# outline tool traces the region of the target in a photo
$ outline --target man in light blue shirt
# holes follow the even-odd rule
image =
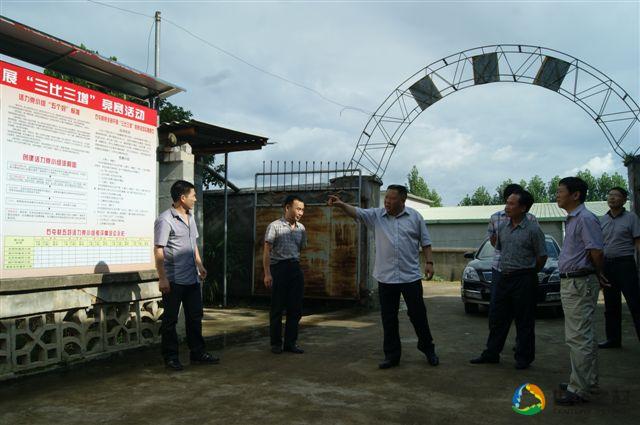
[[[344,203],[336,196],[329,196],[328,204],[338,207],[351,217],[361,222],[374,231],[376,251],[373,276],[378,282],[384,338],[383,344],[385,359],[378,365],[382,369],[398,366],[401,354],[401,345],[398,322],[399,301],[401,293],[407,306],[409,316],[418,338],[418,349],[425,354],[429,363],[434,366],[439,364],[429,326],[423,297],[422,274],[420,267],[419,255],[421,248],[425,261],[425,274],[429,281],[433,276],[433,266],[431,242],[424,220],[417,211],[405,206],[407,191],[406,187],[399,185],[390,185],[387,189],[383,208],[362,209]]]

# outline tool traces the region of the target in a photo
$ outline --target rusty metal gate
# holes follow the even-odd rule
[[[360,293],[361,228],[359,224],[349,217],[340,209],[327,206],[328,194],[338,194],[343,201],[355,206],[360,206],[362,177],[359,169],[347,169],[342,163],[342,168],[336,163],[297,162],[278,162],[263,163],[263,172],[255,174],[253,274],[252,278],[254,295],[266,295],[271,292],[264,286],[262,260],[265,231],[268,224],[282,216],[282,203],[287,195],[296,194],[305,201],[305,212],[302,220],[307,232],[307,247],[301,252],[301,265],[305,278],[305,298],[359,299]]]

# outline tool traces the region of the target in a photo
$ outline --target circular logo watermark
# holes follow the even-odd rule
[[[544,394],[540,388],[536,384],[525,383],[516,389],[512,398],[512,408],[516,413],[528,416],[538,414],[545,408],[546,402]],[[528,405],[523,405],[522,402],[523,395],[528,392],[538,401]]]

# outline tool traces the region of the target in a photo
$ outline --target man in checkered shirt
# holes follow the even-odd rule
[[[304,201],[296,195],[288,195],[283,204],[283,217],[269,224],[266,231],[263,254],[264,283],[267,288],[272,288],[270,319],[271,352],[279,355],[283,351],[301,354],[305,351],[296,345],[298,334],[298,324],[302,314],[302,307],[304,283],[304,278],[300,263],[300,250],[306,246],[306,231],[304,226],[299,222],[304,213]],[[284,338],[284,344],[282,340],[282,320],[283,310],[286,310],[286,320]]]

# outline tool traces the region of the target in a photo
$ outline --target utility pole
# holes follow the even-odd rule
[[[155,60],[154,75],[156,78],[159,77],[160,65],[160,34],[161,12],[156,10],[155,15]]]

